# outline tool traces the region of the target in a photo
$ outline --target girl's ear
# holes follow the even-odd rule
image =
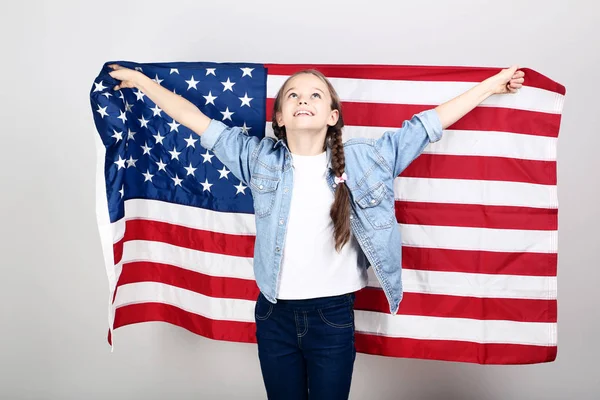
[[[335,126],[338,121],[339,117],[339,111],[336,109],[335,109],[331,111],[330,116],[328,121],[328,125],[331,126]]]
[[[283,124],[282,113],[280,112],[276,112],[276,120],[279,127],[283,127],[284,126]]]

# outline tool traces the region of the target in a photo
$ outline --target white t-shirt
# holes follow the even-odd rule
[[[351,234],[350,240],[339,253],[335,249],[335,243],[333,235],[333,222],[329,214],[335,197],[326,180],[327,165],[326,152],[313,156],[307,156],[292,154],[294,179],[288,225],[283,253],[278,299],[303,299],[343,294],[359,290],[367,285],[367,272],[358,266],[358,254],[360,247],[355,237]]]

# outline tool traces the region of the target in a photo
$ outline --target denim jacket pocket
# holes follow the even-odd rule
[[[263,217],[268,216],[271,212],[275,201],[277,188],[279,183],[279,179],[260,176],[256,175],[252,175],[250,182],[253,198],[254,209],[256,217]]]
[[[383,182],[379,182],[372,186],[356,199],[356,202],[368,220],[375,229],[383,229],[391,227],[395,221],[394,204],[393,196],[389,195],[385,185]]]

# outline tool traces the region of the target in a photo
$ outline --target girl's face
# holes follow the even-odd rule
[[[281,101],[281,109],[277,114],[277,122],[279,126],[285,126],[287,133],[298,131],[326,131],[328,125],[334,126],[338,119],[339,114],[338,110],[331,110],[332,99],[326,84],[319,78],[313,74],[303,73],[292,78],[287,84],[282,94]]]

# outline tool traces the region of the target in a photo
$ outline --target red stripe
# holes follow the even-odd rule
[[[399,315],[429,316],[436,317],[465,318],[483,320],[505,320],[523,322],[557,323],[557,300],[518,299],[496,298],[482,298],[405,292],[398,311]],[[376,288],[366,288],[356,293],[355,309],[379,312],[389,314],[389,305],[382,289]]]
[[[114,261],[115,265],[119,263],[121,261],[123,253],[123,250],[124,238],[121,238],[119,241],[113,244],[113,253]]]
[[[530,183],[542,185],[556,185],[557,181],[556,174],[556,162],[485,156],[448,155],[430,154],[425,153],[416,158],[401,174],[402,177],[424,177],[428,178],[486,180]]]
[[[493,131],[497,131],[548,137],[558,137],[561,118],[561,114],[555,114],[495,107],[488,107],[478,106],[447,129]],[[346,126],[395,127],[401,127],[403,122],[410,119],[414,114],[434,108],[436,105],[422,105],[343,102],[342,107],[344,122]],[[274,99],[266,98],[266,121],[271,121],[273,109]]]
[[[342,65],[330,64],[326,65],[320,64],[265,64],[269,75],[291,75],[300,70],[313,68],[320,71],[329,78],[343,78],[366,79],[427,81],[480,82],[499,72],[503,68],[455,66],[442,67],[436,66],[412,66],[356,64]],[[528,68],[519,68],[526,73],[524,86],[535,87],[565,95],[566,91],[564,86],[535,71]]]
[[[558,210],[554,208],[542,208],[507,206],[500,206],[473,204],[458,204],[405,201],[395,201],[395,207],[397,222],[405,224],[472,227],[502,229],[537,230],[558,230]]]
[[[485,320],[507,320],[527,322],[556,322],[556,300],[548,300],[486,298],[414,293],[405,293],[398,313],[405,315],[418,315],[457,318],[467,318]],[[157,282],[181,288],[214,298],[231,298],[255,301],[259,292],[254,280],[210,276],[164,264],[144,262],[125,263],[117,286],[141,282]],[[389,314],[389,306],[382,290],[377,288],[365,288],[357,293],[356,302],[356,309],[374,311]]]
[[[124,241],[138,240],[142,240],[162,242],[171,244],[186,248],[213,253],[229,255],[241,257],[253,257],[255,237],[254,235],[238,235],[221,233],[191,228],[168,223],[149,220],[134,219],[126,222]]]
[[[156,321],[166,322],[186,329],[191,332],[211,339],[238,342],[256,342],[255,337],[255,322],[241,322],[225,320],[214,320],[189,312],[183,310],[174,306],[161,303],[139,303],[120,307],[116,309],[114,327],[114,329],[128,325],[145,322]]]
[[[147,262],[132,262],[123,264],[123,268],[117,284],[117,288],[124,285],[141,282],[157,282],[181,288],[215,298],[230,298],[255,301],[259,293],[259,290],[254,280],[250,280],[228,277],[212,276],[166,264]]]
[[[397,357],[404,357],[489,364],[523,364],[555,361],[557,350],[556,346],[543,346],[500,344],[481,344],[473,342],[442,340],[425,340],[402,338],[393,338],[384,336],[367,334],[356,332],[356,350],[361,353]],[[155,321],[167,322],[185,329],[191,332],[211,339],[237,342],[256,343],[254,322],[240,322],[221,320],[213,320],[193,313],[187,312],[176,307],[160,303],[142,303],[119,307],[116,311],[114,329],[132,324]]]
[[[415,358],[486,364],[524,364],[550,362],[556,360],[557,346],[543,346],[508,344],[497,344],[493,343],[483,344],[474,342],[443,340],[427,340],[403,338],[395,338],[377,335],[356,333],[356,347],[358,352],[393,357]]]
[[[424,248],[402,246],[402,262],[403,268],[419,270],[457,272],[512,275],[525,276],[540,276],[553,277],[557,275],[557,253],[497,252],[474,250],[459,250]]]

